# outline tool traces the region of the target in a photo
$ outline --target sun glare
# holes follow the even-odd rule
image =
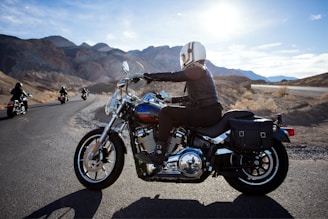
[[[203,27],[209,34],[213,34],[221,39],[227,39],[236,34],[239,34],[242,26],[242,21],[239,10],[235,6],[226,4],[217,4],[210,7],[201,14],[201,18]]]

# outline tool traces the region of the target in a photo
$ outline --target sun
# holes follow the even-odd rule
[[[205,10],[201,13],[200,18],[204,31],[208,32],[208,34],[213,34],[220,39],[224,39],[229,38],[239,33],[242,28],[243,21],[241,18],[240,10],[236,6],[226,3],[218,3],[220,4],[211,5]]]

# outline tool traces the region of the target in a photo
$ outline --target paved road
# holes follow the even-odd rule
[[[315,97],[319,97],[325,93],[328,93],[328,87],[311,87],[293,86],[267,85],[251,84],[252,89],[278,89],[283,87],[287,87],[287,88],[291,94],[303,96]]]
[[[137,178],[134,168],[134,164],[129,151],[122,175],[111,187],[99,192],[86,190],[75,177],[73,169],[73,156],[75,148],[84,131],[81,127],[71,128],[73,116],[95,100],[92,94],[87,101],[73,99],[64,105],[54,103],[36,106],[32,106],[27,114],[6,120],[5,111],[0,111],[0,206],[0,218],[104,218],[172,217],[195,218],[208,217],[269,218],[327,218],[328,196],[328,162],[323,160],[291,160],[288,177],[281,187],[266,196],[258,197],[249,197],[241,194],[230,187],[221,177],[215,178],[210,178],[202,184],[182,184],[145,182]]]

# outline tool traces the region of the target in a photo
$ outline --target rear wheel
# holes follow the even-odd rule
[[[15,116],[15,112],[14,112],[12,107],[8,108],[7,109],[7,115],[9,118],[13,118]]]
[[[274,140],[273,145],[269,150],[265,150],[254,154],[250,154],[250,156],[231,155],[230,160],[230,164],[234,166],[239,165],[246,166],[243,168],[239,169],[238,177],[225,176],[226,181],[234,188],[239,191],[245,194],[252,195],[263,195],[273,191],[280,186],[286,177],[288,170],[289,162],[287,153],[284,147],[281,142]]]
[[[79,143],[75,152],[74,161],[74,167],[75,173],[77,177],[81,184],[90,189],[100,190],[110,186],[117,180],[122,171],[124,164],[124,145],[121,145],[120,139],[116,136],[111,137],[107,136],[107,138],[102,148],[99,150],[97,155],[91,158],[89,155],[91,151],[93,146],[98,142],[103,131],[102,127],[89,132],[82,139]]]

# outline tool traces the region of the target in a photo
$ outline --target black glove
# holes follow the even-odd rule
[[[137,83],[142,77],[143,79],[143,73],[134,73],[136,74],[132,74],[129,76],[132,82]]]
[[[153,78],[152,78],[150,73],[144,73],[143,77],[147,82],[147,84],[151,83],[153,80]]]
[[[133,78],[132,81],[134,83],[138,83],[136,82],[140,81],[140,78]]]

